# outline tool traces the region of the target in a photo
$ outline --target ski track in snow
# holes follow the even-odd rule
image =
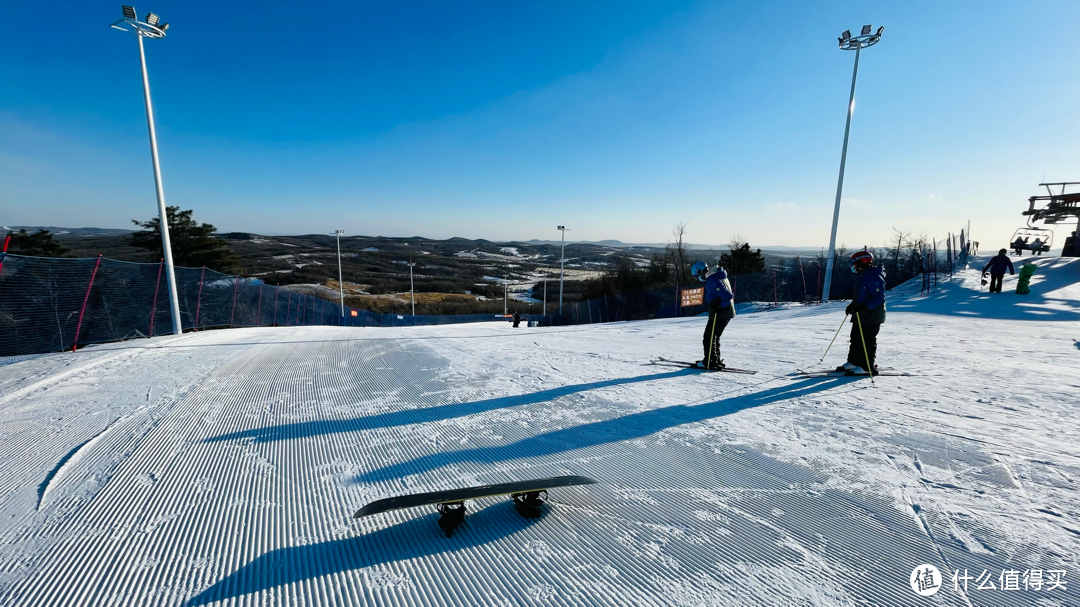
[[[728,364],[760,370],[758,375],[709,374],[649,365],[653,356],[688,359],[698,353],[704,318],[693,318],[544,329],[488,325],[400,328],[305,327],[212,331],[124,343],[27,359],[0,368],[0,605],[766,605],[1080,605],[1079,447],[1076,335],[1080,335],[1080,287],[1063,277],[1080,269],[1080,261],[1045,259],[1031,299],[979,293],[977,273],[962,273],[927,298],[896,288],[880,341],[881,364],[923,375],[866,379],[797,376],[794,367],[814,364],[837,328],[843,304],[739,315],[722,338]],[[354,521],[350,514],[368,502],[393,495],[564,474],[588,475],[603,484],[553,490],[542,518],[523,520],[504,497],[470,501],[467,521],[447,540],[432,509],[401,510]],[[1067,590],[954,592],[951,571],[1066,569]],[[931,562],[946,575],[946,588],[931,598],[917,598],[907,585],[912,568]],[[825,362],[833,367],[844,357],[843,335]]]

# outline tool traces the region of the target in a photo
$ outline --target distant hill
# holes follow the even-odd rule
[[[92,236],[114,236],[130,234],[136,230],[129,229],[117,229],[90,227],[71,228],[52,226],[0,226],[1,230],[16,232],[24,228],[28,232],[35,232],[41,229],[49,230],[57,239],[89,237]]]

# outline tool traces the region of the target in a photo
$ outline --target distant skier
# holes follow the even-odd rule
[[[1011,243],[1011,246],[1015,252],[1017,256],[1022,256],[1024,250],[1028,248],[1027,239],[1022,237],[1018,236],[1016,240]]]
[[[1040,238],[1036,237],[1036,239],[1031,243],[1030,248],[1032,251],[1033,255],[1037,255],[1041,256],[1043,249],[1044,243]]]
[[[512,324],[513,328],[518,328],[521,320],[521,316],[519,311],[515,311],[514,315],[513,313],[513,317]]]
[[[704,358],[694,366],[713,370],[722,370],[725,366],[721,357],[720,338],[728,323],[736,315],[732,289],[725,270],[719,264],[712,271],[705,262],[697,261],[692,266],[691,273],[694,278],[705,283],[705,299],[709,307],[709,314],[702,341]]]
[[[1016,294],[1030,294],[1029,282],[1036,271],[1037,267],[1032,260],[1024,263],[1019,272],[1018,282],[1017,283]]]
[[[1061,256],[1064,257],[1080,257],[1080,232],[1076,231],[1072,231],[1069,237],[1066,238]]]
[[[849,352],[847,362],[835,369],[849,375],[861,375],[878,374],[875,363],[878,333],[886,318],[885,292],[886,288],[884,266],[873,267],[873,255],[868,251],[858,251],[850,257],[852,271],[856,273],[855,285],[852,300],[846,309],[846,314],[852,315]]]
[[[982,270],[982,274],[985,275],[989,272],[991,278],[989,291],[992,293],[1000,293],[1002,288],[1002,281],[1007,268],[1010,275],[1015,274],[1013,265],[1011,261],[1008,257],[1008,251],[1004,248],[999,250],[998,255],[991,259]]]

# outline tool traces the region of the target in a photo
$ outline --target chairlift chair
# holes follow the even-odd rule
[[[1009,243],[1009,248],[1020,257],[1024,251],[1029,251],[1033,254],[1039,254],[1050,251],[1053,243],[1054,232],[1052,230],[1032,227],[1026,227],[1017,229]],[[1042,244],[1037,248],[1033,248],[1033,244],[1038,240]]]

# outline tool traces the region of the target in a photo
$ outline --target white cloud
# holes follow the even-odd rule
[[[942,197],[939,195],[928,194],[927,197],[933,199],[939,199]]]

